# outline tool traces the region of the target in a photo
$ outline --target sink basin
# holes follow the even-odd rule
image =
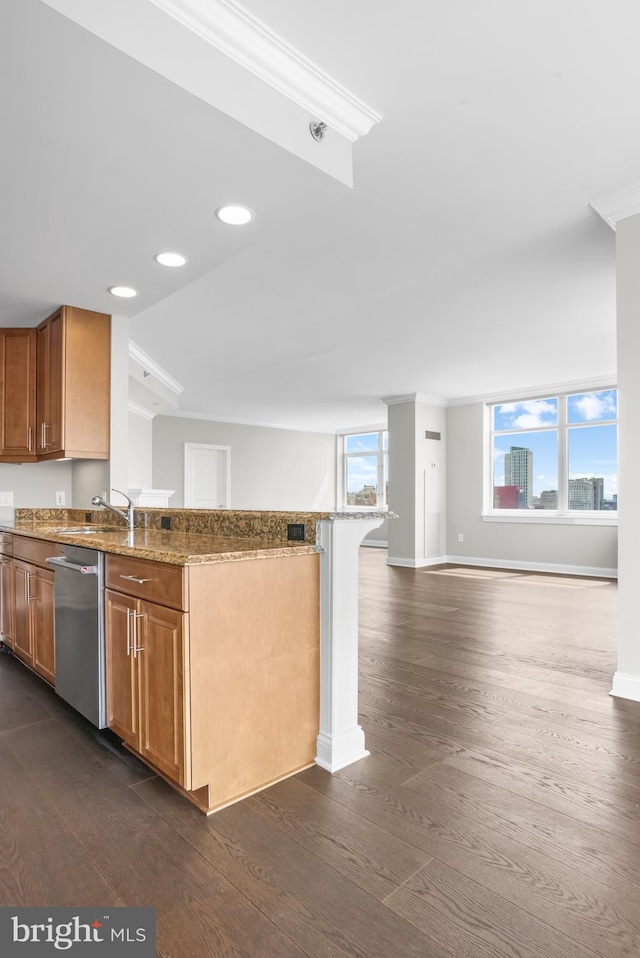
[[[67,527],[63,529],[54,530],[61,535],[70,535],[74,536],[79,535],[89,535],[107,532],[108,531],[114,531],[109,528],[94,526],[81,526],[77,527]]]
[[[96,534],[99,530],[92,528],[76,528],[72,529],[58,530],[58,534],[63,535],[69,535],[73,536],[80,535],[87,535]]]

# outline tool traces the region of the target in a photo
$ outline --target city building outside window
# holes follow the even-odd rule
[[[488,512],[501,515],[544,512],[548,515],[574,515],[578,512],[612,518],[617,515],[617,390],[610,389],[550,396],[545,398],[489,404],[491,464]]]
[[[343,502],[347,509],[386,509],[388,501],[388,431],[379,431],[342,436],[343,448],[342,462],[343,466],[342,482]]]

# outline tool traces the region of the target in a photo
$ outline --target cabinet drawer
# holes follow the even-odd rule
[[[45,566],[47,557],[58,556],[62,554],[62,546],[58,543],[15,535],[13,537],[13,556],[38,565]]]
[[[181,610],[187,608],[186,593],[184,587],[184,571],[182,567],[169,564],[107,554],[105,562],[105,584],[107,588],[141,598],[150,600],[169,607]]]
[[[0,533],[0,554],[10,556],[12,555],[13,547],[13,535],[9,533]]]

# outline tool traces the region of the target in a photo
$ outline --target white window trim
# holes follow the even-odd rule
[[[337,486],[339,507],[341,511],[345,511],[363,513],[388,511],[388,504],[385,500],[384,489],[384,455],[389,453],[384,448],[383,432],[388,434],[388,427],[384,425],[369,427],[363,427],[342,432],[338,436],[337,475]],[[377,502],[376,506],[352,505],[347,503],[347,462],[349,458],[369,455],[378,457],[377,474]],[[362,451],[350,454],[346,452],[346,441],[350,436],[371,434],[378,433],[378,450]]]
[[[572,386],[565,389],[556,389],[534,395],[522,394],[485,401],[483,416],[483,508],[480,519],[484,522],[613,526],[618,526],[618,511],[568,510],[568,446],[567,437],[568,429],[588,426],[618,424],[620,419],[596,421],[582,424],[566,423],[567,396],[590,392],[600,392],[619,389],[616,385],[598,385],[592,388],[588,386],[577,389]],[[525,430],[502,430],[499,435],[520,434],[524,432],[541,432],[555,429],[558,433],[558,500],[565,508],[556,510],[496,510],[493,506],[493,450],[492,407],[510,402],[523,402],[550,398],[558,398],[558,425],[551,427],[542,427]]]

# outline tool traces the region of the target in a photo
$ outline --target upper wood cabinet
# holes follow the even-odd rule
[[[111,351],[111,316],[64,305],[34,329],[0,329],[0,462],[32,462],[66,457],[96,459],[109,459]]]
[[[0,329],[0,460],[5,461],[23,462],[36,461],[35,410],[36,343],[36,330],[27,328]]]
[[[105,459],[109,457],[110,409],[110,315],[64,306],[39,325],[37,332],[36,365],[36,444],[38,461],[63,457]]]

